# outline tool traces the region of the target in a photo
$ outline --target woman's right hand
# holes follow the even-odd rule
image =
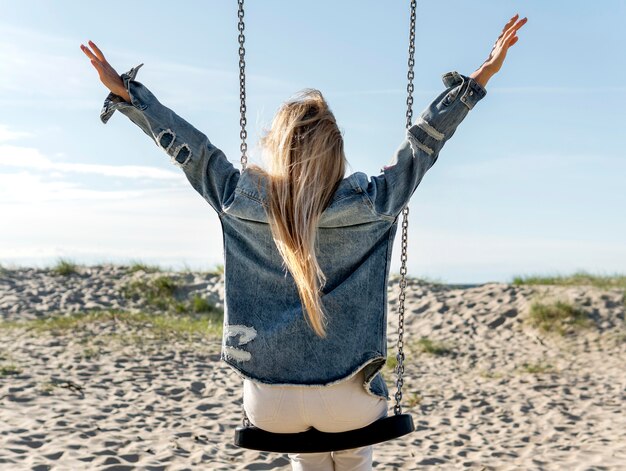
[[[99,48],[91,40],[87,42],[93,49],[94,53],[81,43],[81,49],[91,60],[92,65],[94,66],[99,75],[101,82],[113,93],[121,97],[126,101],[130,103],[131,102],[130,97],[124,85],[122,78],[108,62]]]

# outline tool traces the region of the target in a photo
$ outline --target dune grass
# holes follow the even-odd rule
[[[553,365],[546,363],[539,362],[537,363],[532,363],[524,362],[518,369],[522,372],[533,374],[539,374],[552,373],[556,372],[556,371]]]
[[[422,337],[417,341],[417,345],[421,351],[430,354],[438,356],[447,355],[453,353],[453,348],[449,345],[443,342],[435,341],[426,337]]]
[[[223,311],[219,310],[209,313],[190,315],[177,315],[169,313],[147,313],[142,311],[134,312],[119,310],[91,310],[67,315],[54,315],[30,320],[8,321],[0,323],[0,329],[7,329],[22,328],[35,333],[49,333],[53,335],[61,335],[85,333],[92,331],[100,324],[106,323],[114,326],[113,331],[135,332],[137,339],[144,337],[163,339],[222,338]],[[87,351],[87,355],[96,353]]]
[[[558,300],[550,302],[535,301],[531,304],[528,317],[530,324],[544,332],[556,333],[562,335],[572,332],[591,327],[594,323],[585,311],[565,301]]]
[[[423,398],[419,393],[415,392],[411,392],[409,398],[408,396],[407,401],[406,403],[409,408],[413,408],[421,404],[423,400]]]
[[[385,365],[386,368],[394,372],[398,364],[398,361],[396,356],[396,352],[395,351],[392,353],[388,353]]]
[[[0,377],[12,375],[17,375],[21,373],[22,371],[20,368],[13,364],[6,364],[4,365],[0,365]]]
[[[500,371],[488,370],[480,370],[479,372],[479,376],[489,379],[500,379],[504,377],[505,375],[504,373]]]
[[[405,363],[407,362],[409,357],[416,353],[424,353],[436,356],[442,356],[450,354],[454,352],[453,347],[447,343],[433,340],[427,337],[421,337],[419,340],[406,343],[404,349],[405,359]],[[391,371],[395,371],[398,364],[396,347],[392,351],[388,351],[385,367]]]
[[[61,276],[69,276],[78,273],[78,264],[69,259],[59,258],[56,263],[52,268],[51,266],[51,271],[55,274]]]
[[[600,275],[581,270],[568,275],[524,275],[514,276],[511,283],[515,285],[536,285],[540,284],[566,286],[573,286],[588,285],[604,289],[611,288],[617,288],[626,289],[626,274]]]
[[[198,294],[194,294],[190,299],[181,299],[179,292],[183,286],[171,277],[166,275],[160,275],[151,279],[143,279],[131,281],[122,286],[121,291],[122,295],[127,299],[135,301],[143,301],[147,306],[162,310],[181,314],[188,313],[221,313],[221,310]]]
[[[180,286],[169,276],[165,275],[161,275],[154,278],[148,279],[141,279],[128,282],[121,287],[121,294],[127,299],[137,301],[143,300],[148,306],[163,310],[179,310],[181,307],[175,296],[176,289]]]
[[[161,272],[164,270],[160,266],[147,264],[139,260],[132,260],[129,266],[129,271],[133,273],[141,271],[148,273],[152,273]]]

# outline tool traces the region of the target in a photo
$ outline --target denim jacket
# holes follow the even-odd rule
[[[247,169],[242,172],[202,133],[158,100],[152,92],[134,78],[143,63],[120,75],[131,99],[130,104],[111,92],[106,98],[100,116],[104,124],[117,109],[144,131],[185,175],[191,185],[218,214],[223,235],[225,284],[224,325],[221,358],[243,378],[267,384],[282,385],[330,385],[351,377],[364,367],[365,377],[364,389],[368,394],[389,400],[388,390],[380,371],[386,362],[387,289],[392,249],[400,214],[425,174],[435,163],[442,148],[468,113],[487,91],[472,78],[453,71],[441,75],[445,88],[425,109],[407,132],[390,165],[383,167],[378,175],[370,176],[360,171],[344,177],[319,221],[317,258],[327,280],[322,290],[322,301],[329,315],[326,338],[318,338],[307,323],[293,278],[285,267],[271,235],[266,212],[268,201],[266,183]]]

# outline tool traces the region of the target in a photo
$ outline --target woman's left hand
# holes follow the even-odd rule
[[[521,28],[527,21],[527,17],[515,22],[516,18],[520,15],[515,14],[504,27],[500,35],[497,39],[488,57],[481,67],[483,67],[488,70],[491,76],[499,71],[507,54],[508,48],[515,44],[519,39],[516,35],[517,30]]]
[[[516,43],[519,38],[515,35],[517,30],[526,23],[527,19],[526,17],[516,22],[515,21],[519,14],[515,14],[504,27],[500,35],[497,39],[488,57],[479,68],[470,75],[479,85],[485,87],[490,78],[499,71],[502,65],[509,47]]]

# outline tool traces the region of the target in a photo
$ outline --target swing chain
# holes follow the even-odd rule
[[[416,0],[411,0],[410,28],[409,43],[408,71],[407,76],[408,81],[407,88],[407,98],[406,102],[407,106],[407,110],[406,114],[407,120],[406,127],[409,128],[412,124],[413,109],[412,111],[414,84],[413,86],[415,58],[414,60],[415,52],[415,42],[416,8]]]
[[[241,142],[240,146],[242,171],[246,168],[247,162],[247,145],[246,141],[247,135],[246,126],[247,122],[246,115],[246,101],[245,78],[245,49],[244,44],[245,40],[244,31],[245,26],[244,21],[244,0],[238,0],[238,26],[239,34],[238,38],[239,46],[239,71],[240,93],[240,124],[241,128],[240,135]]]
[[[246,141],[247,135],[246,126],[247,122],[246,115],[246,102],[245,79],[245,49],[244,45],[245,41],[244,30],[245,26],[244,21],[244,0],[238,0],[238,29],[239,33],[238,37],[239,49],[239,71],[240,93],[240,124],[241,128],[240,135],[241,142],[240,146],[242,171],[246,168],[247,160],[247,145]],[[243,395],[242,397],[242,423],[244,427],[250,427],[251,423],[245,411],[243,403]]]
[[[397,390],[395,394],[395,400],[394,413],[397,415],[402,413],[402,409],[401,405],[404,367],[404,362],[405,356],[403,351],[404,315],[405,308],[404,304],[405,298],[406,280],[405,276],[407,272],[406,262],[407,258],[408,232],[408,216],[409,208],[407,204],[403,210],[402,231],[402,242],[401,267],[400,272],[401,276],[400,283],[400,291],[398,308],[399,312],[397,351],[397,365],[396,369],[397,379]]]
[[[398,415],[402,413],[402,407],[401,405],[405,355],[403,351],[404,315],[405,307],[404,308],[405,295],[407,266],[406,268],[408,237],[408,220],[409,208],[407,203],[402,212],[403,217],[402,224],[402,240],[400,293],[399,298],[398,310],[399,314],[398,328],[397,353],[397,362],[396,371],[397,377],[395,399],[394,414]],[[411,0],[411,5],[409,46],[407,100],[406,124],[407,130],[412,126],[412,120],[413,90],[414,68],[416,9],[416,0]]]

